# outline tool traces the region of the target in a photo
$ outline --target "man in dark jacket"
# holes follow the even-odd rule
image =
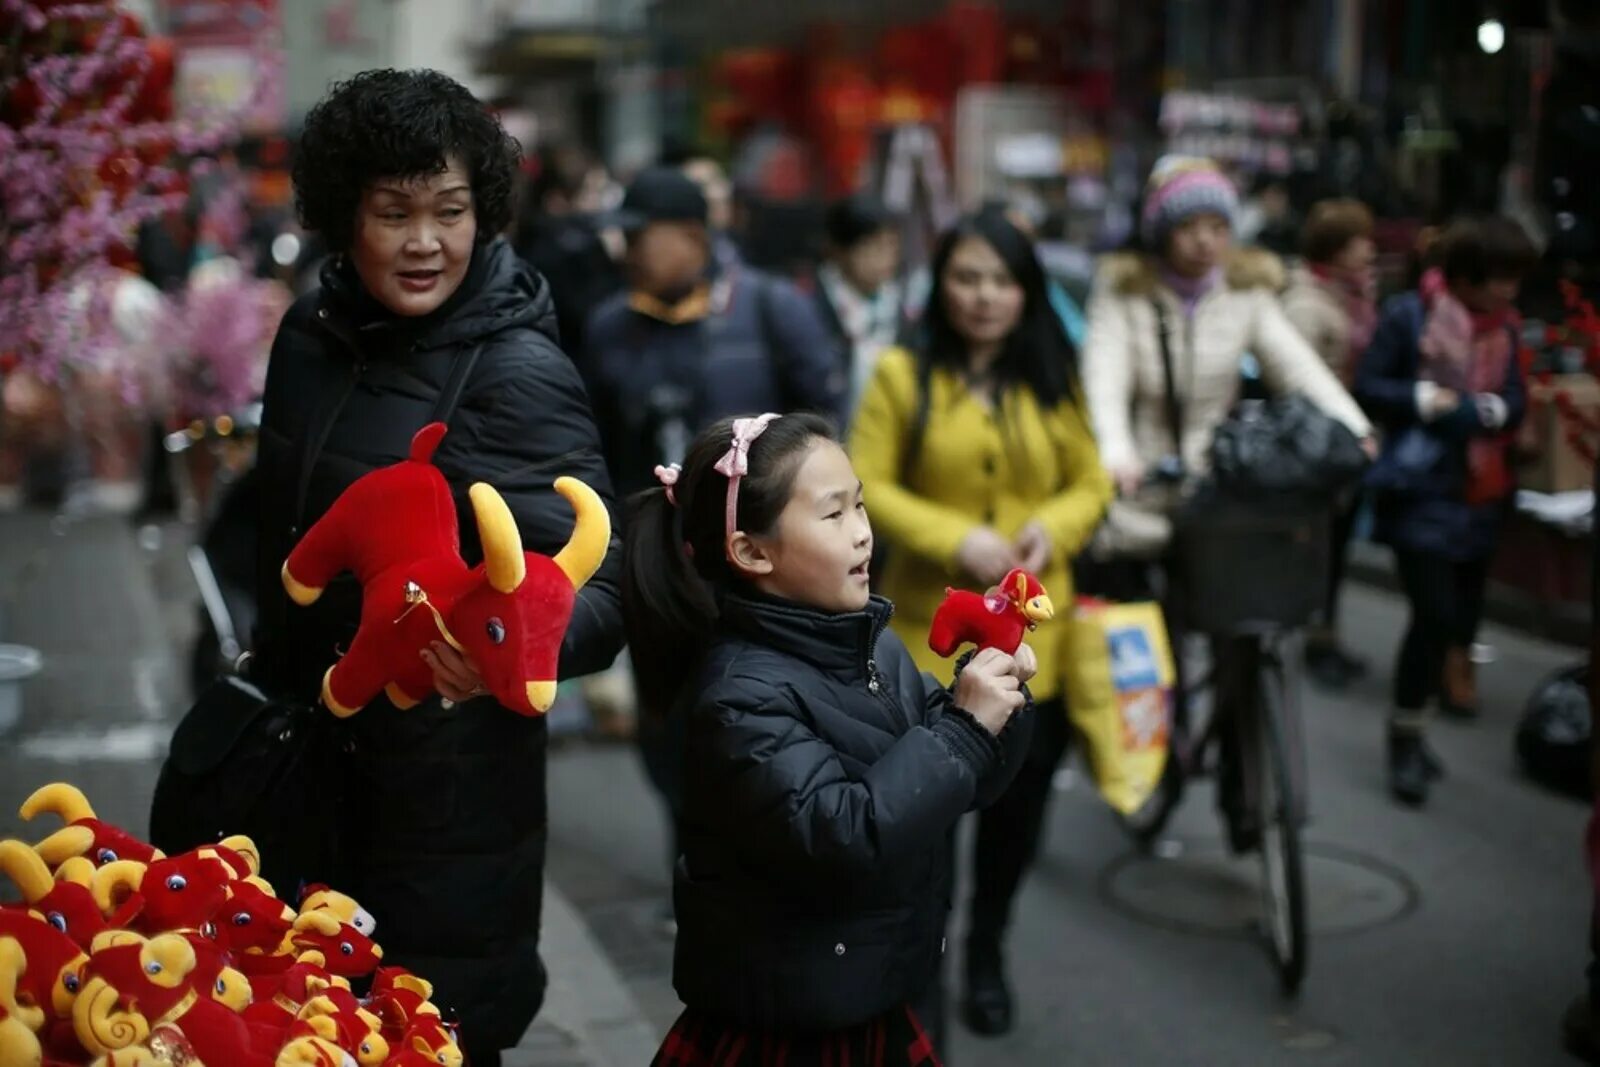
[[[692,180],[676,168],[658,167],[644,171],[629,189],[619,218],[628,235],[629,290],[604,301],[591,316],[586,334],[585,372],[616,490],[623,497],[654,484],[654,465],[678,461],[695,433],[718,418],[751,412],[811,410],[838,420],[842,417],[846,382],[837,352],[809,301],[790,284],[736,261],[713,257],[706,198]]]
[[[301,534],[361,475],[406,457],[412,434],[434,418],[448,418],[449,432],[434,458],[456,497],[463,555],[474,564],[483,556],[466,494],[472,482],[487,481],[504,496],[529,551],[553,555],[568,541],[576,517],[551,484],[562,474],[582,479],[611,504],[610,487],[581,380],[558,345],[549,287],[523,267],[499,233],[507,221],[516,147],[466,90],[433,71],[374,71],[339,86],[308,117],[294,173],[302,218],[335,248],[316,290],[293,304],[278,332],[269,365],[258,458],[262,489],[258,591],[262,613],[253,675],[274,695],[316,700],[320,677],[349,643],[359,619],[360,589],[350,578],[335,581],[309,609],[289,605],[278,570]],[[404,965],[434,983],[436,1004],[460,1016],[465,1047],[475,1064],[498,1064],[499,1050],[515,1045],[542,1002],[546,974],[537,954],[546,828],[545,719],[516,714],[465,685],[444,684],[436,665],[435,680],[460,699],[452,708],[436,697],[402,712],[380,697],[353,717],[328,726],[344,759],[325,796],[327,818],[338,822],[340,853],[330,872],[297,872],[349,892],[376,917],[386,962]],[[561,678],[603,669],[621,648],[616,542],[604,566],[580,591],[560,657]],[[459,384],[459,403],[441,412],[440,396]]]

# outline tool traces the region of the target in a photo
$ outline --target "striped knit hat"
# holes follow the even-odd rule
[[[1153,250],[1161,249],[1172,230],[1186,221],[1200,214],[1218,214],[1233,226],[1238,205],[1238,195],[1232,183],[1211,160],[1203,157],[1169,155],[1159,159],[1153,168],[1147,185],[1142,217],[1142,232],[1148,247]]]

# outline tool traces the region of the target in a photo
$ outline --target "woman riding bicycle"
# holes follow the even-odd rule
[[[1147,187],[1140,229],[1146,252],[1106,256],[1089,309],[1089,328],[1083,356],[1085,389],[1104,462],[1122,497],[1113,507],[1098,543],[1103,555],[1159,562],[1171,538],[1170,514],[1177,494],[1144,492],[1150,482],[1174,483],[1205,472],[1214,431],[1228,416],[1240,393],[1242,357],[1253,355],[1269,392],[1300,394],[1365,440],[1371,432],[1367,419],[1339,381],[1286,318],[1275,295],[1284,278],[1280,262],[1269,253],[1233,249],[1231,235],[1238,197],[1228,178],[1208,159],[1169,156],[1156,164]],[[1231,738],[1223,729],[1223,805],[1235,849],[1253,845],[1253,832],[1230,788]]]

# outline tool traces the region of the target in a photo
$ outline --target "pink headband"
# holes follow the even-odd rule
[[[714,469],[728,478],[725,524],[727,537],[731,537],[737,528],[737,510],[739,481],[748,473],[748,452],[753,443],[779,415],[771,412],[752,418],[734,419],[730,449],[715,465]]]

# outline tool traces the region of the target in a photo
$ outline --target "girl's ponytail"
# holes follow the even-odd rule
[[[675,700],[687,666],[703,656],[717,613],[713,592],[695,571],[688,556],[676,506],[665,487],[640,492],[632,500],[625,541],[621,593],[624,625],[637,685],[641,711],[648,715],[666,715]]]

